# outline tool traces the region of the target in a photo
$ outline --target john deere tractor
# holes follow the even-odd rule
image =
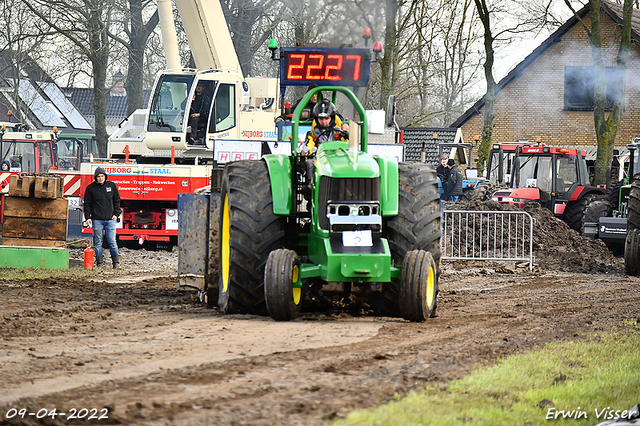
[[[380,313],[398,315],[412,321],[424,321],[435,314],[440,253],[440,208],[435,168],[421,163],[398,163],[394,157],[368,155],[366,114],[355,94],[345,87],[325,86],[309,90],[293,113],[291,155],[266,155],[260,160],[239,161],[228,164],[222,176],[220,199],[220,273],[218,305],[226,313],[268,313],[274,320],[290,320],[296,318],[310,291],[340,287],[344,295],[364,293],[373,296]],[[350,141],[324,141],[314,155],[297,154],[301,112],[312,96],[321,90],[344,94],[353,105],[359,119],[350,121]],[[310,159],[314,161],[312,181],[307,183],[305,163]]]

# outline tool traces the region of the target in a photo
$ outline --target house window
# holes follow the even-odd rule
[[[594,80],[594,67],[578,66],[565,66],[564,99],[564,110],[593,110]],[[606,85],[607,83],[605,109],[611,110],[615,96],[616,88],[623,84],[623,73],[616,67],[605,67]]]

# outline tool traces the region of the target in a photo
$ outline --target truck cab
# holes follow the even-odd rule
[[[3,133],[0,137],[0,161],[8,161],[11,173],[46,173],[55,168],[53,145],[55,138],[54,134],[42,131],[38,132],[9,132]]]
[[[61,170],[80,170],[81,163],[90,161],[94,158],[99,158],[96,137],[92,134],[64,134],[60,133],[57,137],[53,144],[55,163],[56,167]]]
[[[50,133],[42,132],[5,132],[3,129],[0,133],[0,163],[8,162],[9,166],[9,170],[0,170],[0,224],[3,220],[4,202],[4,196],[9,192],[10,176],[20,173],[48,173],[55,168],[54,152],[52,143],[55,139],[55,135]]]

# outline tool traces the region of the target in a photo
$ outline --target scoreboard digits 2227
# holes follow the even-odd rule
[[[307,85],[312,83],[342,86],[365,86],[369,76],[370,53],[367,49],[310,48],[300,47],[298,48],[281,48],[281,82],[286,85]]]

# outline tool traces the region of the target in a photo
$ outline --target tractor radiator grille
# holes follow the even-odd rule
[[[331,178],[322,176],[320,179],[319,196],[319,209],[318,216],[321,229],[329,229],[329,221],[327,217],[327,201],[380,201],[380,182],[379,178]]]

